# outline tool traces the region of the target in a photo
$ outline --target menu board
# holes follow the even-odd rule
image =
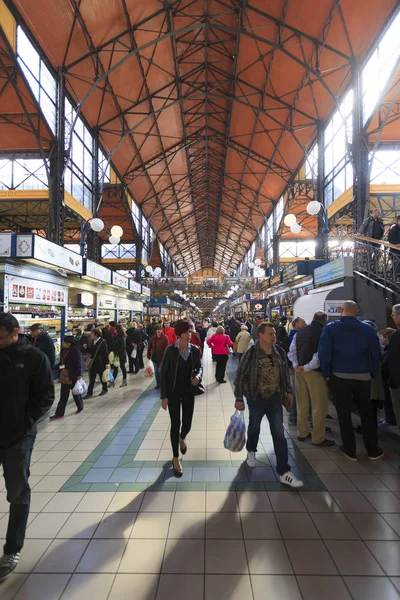
[[[147,296],[150,297],[151,293],[151,289],[148,287],[142,285],[142,294]]]
[[[104,295],[100,294],[97,294],[97,308],[103,308],[115,310],[117,309],[117,297]]]
[[[68,301],[68,288],[66,287],[51,283],[47,283],[20,277],[8,276],[8,297],[10,303],[18,303],[18,302],[34,304],[59,305],[66,305]]]
[[[82,256],[68,249],[53,243],[37,235],[29,234],[17,234],[17,240],[16,257],[21,258],[32,258],[75,273],[82,274],[83,262]]]
[[[137,282],[131,278],[129,282],[130,288],[130,290],[136,292],[140,294],[142,292],[142,288],[141,284]]]
[[[112,272],[113,280],[113,284],[124,289],[129,289],[129,279],[126,277],[115,272]]]
[[[103,266],[88,259],[86,259],[85,264],[85,275],[93,279],[109,284],[111,284],[111,278],[112,274],[111,270]]]

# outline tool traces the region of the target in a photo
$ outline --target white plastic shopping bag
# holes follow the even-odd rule
[[[242,450],[246,442],[246,429],[244,417],[244,413],[241,411],[236,411],[233,416],[232,416],[225,435],[224,442],[224,447],[232,452],[238,452]]]
[[[87,386],[84,380],[82,378],[77,380],[72,391],[73,396],[74,395],[77,395],[85,393],[87,389]]]

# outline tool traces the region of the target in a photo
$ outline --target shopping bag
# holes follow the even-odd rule
[[[113,351],[112,350],[109,354],[109,363],[113,365],[114,365],[115,361],[115,355]]]
[[[77,380],[73,388],[72,393],[74,395],[79,395],[85,393],[87,390],[87,386],[84,380],[82,379],[78,379],[80,380]]]
[[[232,452],[238,452],[242,450],[245,444],[246,440],[246,430],[244,417],[244,413],[240,411],[236,411],[233,416],[232,416],[225,435],[224,442],[224,447]]]
[[[133,349],[131,353],[131,358],[135,359],[137,356],[137,349],[136,347],[134,348]]]
[[[110,369],[105,369],[102,375],[102,377],[101,379],[103,383],[112,383],[114,382],[114,378],[112,374]]]
[[[113,364],[114,367],[116,368],[120,367],[120,360],[118,356],[115,356]]]
[[[154,376],[154,370],[151,362],[149,362],[149,364],[144,370],[144,377],[146,378],[150,378]]]

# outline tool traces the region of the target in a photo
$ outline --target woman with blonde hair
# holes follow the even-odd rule
[[[243,354],[247,349],[251,340],[251,336],[246,325],[242,325],[241,330],[236,337],[235,342],[236,348],[236,352],[238,356],[238,360],[239,362]],[[235,345],[234,348],[235,350]]]
[[[223,326],[218,326],[214,335],[211,336],[207,341],[208,346],[212,349],[212,353],[216,360],[216,366],[215,377],[217,382],[222,384],[227,382],[224,378],[229,352],[229,348],[233,346],[233,344],[229,336],[225,334]]]

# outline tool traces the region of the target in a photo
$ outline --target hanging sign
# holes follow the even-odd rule
[[[58,267],[67,271],[71,271],[75,273],[82,274],[83,266],[83,261],[82,256],[68,249],[53,243],[37,235],[31,234],[18,234],[16,245],[16,258],[34,259],[49,264],[54,267]]]
[[[141,294],[142,290],[142,285],[131,278],[129,281],[129,286],[131,291]]]
[[[85,276],[93,279],[99,281],[109,284],[111,284],[111,277],[112,273],[111,270],[105,267],[90,260],[86,259],[84,266],[85,272]]]
[[[112,283],[115,285],[124,289],[129,289],[129,279],[126,277],[116,272],[112,272]]]

